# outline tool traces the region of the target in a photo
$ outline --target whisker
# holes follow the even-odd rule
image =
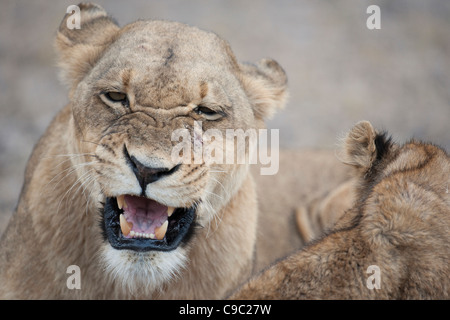
[[[217,170],[219,172],[228,172],[228,170],[224,170],[223,168],[219,167],[214,167],[212,166],[208,168],[211,170]]]
[[[213,218],[209,220],[208,226],[208,230],[206,236],[206,238],[208,238],[214,234],[214,232],[216,232],[219,226],[222,221],[222,219],[219,215],[213,214],[212,217]],[[213,206],[212,205],[209,200],[205,199],[204,198],[204,203],[208,208],[208,212],[214,212]],[[212,228],[212,224],[213,220],[215,223],[215,228]]]
[[[71,188],[68,189],[60,200],[57,208],[56,212],[59,213],[59,209],[61,205],[61,204],[64,199],[76,185],[83,177],[90,174],[95,169],[92,169],[86,172],[82,175],[72,184]]]
[[[85,211],[85,215],[88,215],[88,210],[90,201],[92,196],[93,191],[92,189],[87,197],[86,207]],[[86,189],[89,185],[94,183],[95,182],[95,178],[94,178],[90,180],[86,185],[83,191],[84,193],[86,190]]]
[[[90,161],[92,162],[87,162],[75,165],[72,166],[60,172],[51,179],[43,188],[44,191],[48,185],[55,179],[59,176],[67,171],[72,170],[63,176],[55,185],[52,190],[53,191],[54,191],[56,187],[60,182],[66,178],[71,174],[76,171],[78,167],[81,167],[93,164],[98,163],[98,161]]]
[[[84,140],[80,140],[81,142],[90,143],[100,146],[101,144],[95,142]]]
[[[57,168],[67,162],[72,160],[74,158],[70,158],[68,159],[67,159],[63,161],[53,168]],[[95,155],[91,155],[93,156],[97,159],[99,158]],[[85,163],[87,163],[86,161]]]
[[[84,186],[89,180],[89,182],[93,179],[95,179],[95,176],[91,175],[89,175],[86,180],[83,181],[75,192],[75,195],[80,189],[81,188],[82,188],[82,192],[85,197],[86,201],[88,200],[85,193],[85,186]],[[90,172],[95,169],[92,169],[88,172]]]
[[[88,214],[89,202],[90,202],[93,191],[92,189],[88,195],[86,195],[86,189],[87,189],[89,185],[93,184],[95,181],[95,176],[93,175],[91,175],[79,186],[83,188],[82,192],[86,200],[86,203],[85,208],[86,206],[85,212],[86,216]]]
[[[211,194],[223,200],[224,200],[224,198],[216,194],[216,193],[205,190],[203,191],[210,194]]]
[[[86,216],[88,214],[88,210],[90,198],[92,191],[90,193],[88,197],[86,194],[86,189],[89,185],[95,181],[95,177],[94,175],[90,175],[90,172],[94,170],[95,169],[93,169],[89,171],[89,174],[87,178],[82,182],[78,188],[74,193],[75,196],[81,188],[82,188],[82,192],[86,200],[85,205],[85,212]]]
[[[96,156],[95,154],[89,153],[82,153],[80,154],[60,154],[52,155],[44,157],[42,158],[44,159],[48,158],[61,157],[70,157],[87,156],[85,155],[92,156]]]
[[[227,196],[229,196],[229,192],[228,192],[220,181],[213,177],[211,177],[211,179],[220,185]]]

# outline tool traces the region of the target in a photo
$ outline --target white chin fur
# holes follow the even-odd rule
[[[150,252],[136,252],[128,250],[119,250],[112,248],[108,243],[102,251],[102,255],[105,266],[105,270],[113,281],[129,294],[133,295],[157,293],[161,290],[163,285],[178,277],[182,271],[186,264],[187,259],[186,250],[180,247],[174,250],[167,252],[156,251]]]

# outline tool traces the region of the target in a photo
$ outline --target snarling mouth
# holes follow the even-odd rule
[[[178,247],[182,241],[187,241],[188,237],[192,232],[192,227],[196,210],[195,206],[188,208],[179,208],[169,207],[148,198],[129,195],[122,195],[117,197],[110,197],[106,198],[103,212],[102,227],[105,236],[113,248],[118,249],[128,249],[138,251],[149,251],[153,250],[164,251],[169,251]]]

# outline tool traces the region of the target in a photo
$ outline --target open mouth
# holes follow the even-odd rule
[[[191,233],[196,210],[195,206],[188,208],[179,208],[169,207],[148,198],[129,195],[123,195],[116,197],[110,197],[106,198],[103,212],[102,227],[105,235],[113,248],[118,249],[128,249],[138,251],[149,251],[153,250],[168,251],[175,249],[183,242],[187,241]]]

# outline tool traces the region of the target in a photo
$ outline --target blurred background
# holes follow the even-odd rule
[[[450,150],[450,0],[393,0],[351,1],[263,0],[242,1],[180,0],[148,1],[144,0],[108,1],[97,0],[102,5],[122,26],[138,19],[158,19],[179,21],[215,32],[228,41],[239,60],[251,62],[267,57],[277,60],[287,72],[289,80],[290,98],[287,108],[268,121],[268,127],[280,129],[280,146],[284,148],[308,148],[335,149],[337,140],[358,120],[369,120],[378,128],[388,130],[399,143],[412,137],[434,142]],[[54,36],[67,7],[77,1],[11,0],[0,0],[0,233],[16,204],[21,188],[25,166],[33,147],[53,117],[67,102],[67,90],[59,83],[53,47]],[[381,10],[381,30],[370,30],[365,26],[368,18],[367,6],[377,4]]]

